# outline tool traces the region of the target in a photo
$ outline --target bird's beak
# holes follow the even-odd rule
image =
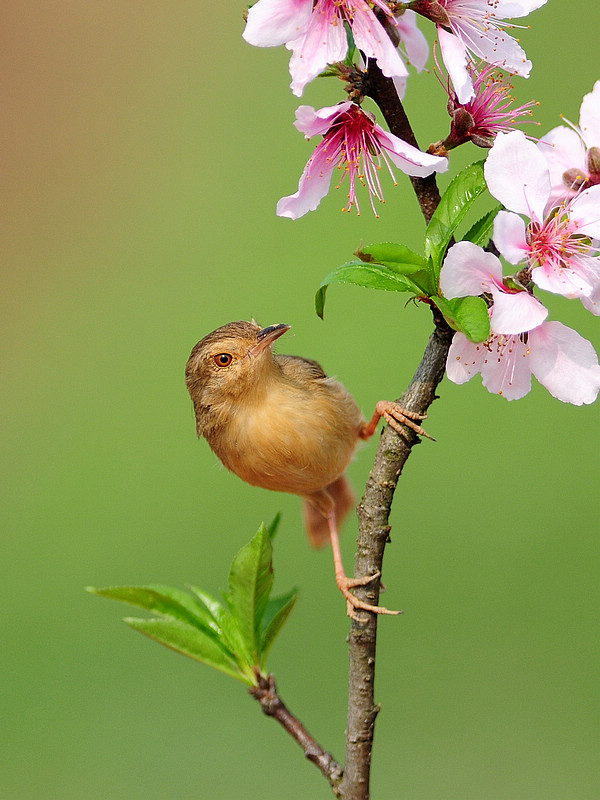
[[[286,324],[276,324],[264,328],[259,331],[257,335],[257,344],[250,350],[250,354],[254,356],[260,353],[275,342],[274,341],[290,329],[291,326]]]

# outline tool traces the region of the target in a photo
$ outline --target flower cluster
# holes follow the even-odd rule
[[[481,372],[484,386],[510,400],[520,398],[530,390],[532,373],[557,399],[578,405],[594,402],[600,389],[600,367],[593,346],[573,330],[558,322],[545,320],[549,312],[532,293],[533,285],[550,292],[577,299],[593,314],[600,315],[600,184],[586,176],[576,184],[557,181],[557,161],[568,164],[569,149],[554,151],[542,143],[562,141],[557,129],[536,146],[519,131],[498,134],[484,167],[489,192],[508,209],[498,212],[494,222],[493,241],[499,252],[511,264],[521,268],[513,279],[503,278],[500,259],[469,242],[459,242],[448,251],[440,276],[440,289],[448,299],[473,295],[488,296],[491,334],[486,342],[475,344],[459,331],[454,336],[447,363],[448,378],[461,384]],[[581,113],[585,119],[600,120],[600,89],[595,89]],[[591,152],[595,146],[580,133],[583,142],[576,155]],[[596,132],[585,123],[586,135],[595,139]]]
[[[569,123],[570,127],[558,126],[540,139],[539,148],[547,162],[551,187],[551,196],[553,201],[561,201],[569,198],[582,189],[600,184],[600,81],[596,81],[592,92],[584,96],[580,111],[580,121],[578,126]]]
[[[367,187],[375,215],[374,198],[382,202],[384,199],[378,173],[383,163],[395,181],[391,163],[408,175],[424,177],[435,171],[446,171],[448,159],[425,153],[387,132],[375,123],[373,115],[364,111],[355,103],[348,101],[338,105],[318,110],[308,106],[300,106],[296,113],[296,127],[309,138],[320,133],[323,138],[309,160],[300,179],[298,191],[294,194],[281,199],[277,206],[277,215],[295,219],[316,208],[328,191],[334,170],[339,169],[341,176],[338,185],[348,176],[348,201],[344,209],[349,210],[354,206],[360,214],[360,207],[356,194],[357,182]]]
[[[416,26],[414,12],[409,12],[397,20],[384,0],[327,0],[294,0],[259,0],[248,11],[247,23],[243,36],[250,44],[267,47],[285,44],[293,53],[290,61],[291,87],[294,95],[301,96],[306,85],[332,64],[344,61],[348,52],[347,25],[357,46],[367,58],[375,59],[385,76],[404,78],[409,74],[400,52],[388,34],[387,25],[396,37],[405,44],[407,54],[423,67],[427,58],[426,41]]]
[[[471,73],[467,65],[474,56],[489,64],[500,67],[513,74],[528,77],[532,65],[517,40],[506,34],[506,28],[517,27],[506,19],[521,18],[545,4],[547,0],[416,0],[409,6],[420,14],[436,23],[441,52],[459,100],[463,104],[473,97],[475,92]]]
[[[450,150],[468,141],[480,147],[491,148],[498,134],[510,132],[521,117],[528,117],[523,122],[531,122],[532,109],[536,104],[533,100],[513,108],[512,84],[500,74],[496,67],[488,66],[477,69],[472,63],[467,66],[472,77],[474,94],[467,102],[461,103],[456,92],[452,87],[449,74],[444,81],[441,69],[434,51],[434,56],[440,81],[448,96],[447,110],[451,118],[451,129],[446,139],[430,146],[429,151],[436,154],[445,155]]]
[[[548,310],[526,290],[508,288],[503,281],[501,262],[496,256],[469,242],[456,243],[448,252],[440,277],[440,288],[448,299],[486,293],[491,296],[490,315],[491,336],[483,343],[472,343],[461,331],[454,334],[447,361],[447,376],[455,383],[462,384],[479,372],[482,376],[483,385],[490,391],[511,400],[521,398],[530,391],[532,374],[559,400],[577,405],[593,403],[600,389],[600,367],[593,346],[575,331],[556,321],[547,321]]]
[[[533,102],[513,105],[511,76],[528,77],[532,66],[518,40],[509,34],[519,20],[545,4],[546,0],[259,0],[249,9],[243,37],[251,44],[264,47],[285,45],[290,51],[291,92],[300,97],[309,83],[323,73],[346,81],[346,101],[318,109],[304,104],[297,109],[295,127],[308,139],[321,136],[300,178],[297,191],[278,200],[277,214],[294,220],[316,209],[332,185],[346,188],[343,210],[360,212],[359,191],[366,190],[373,214],[384,199],[381,170],[396,184],[395,170],[420,179],[448,169],[448,152],[467,142],[490,150],[484,166],[485,181],[492,196],[504,207],[493,218],[493,253],[469,241],[455,243],[446,254],[439,280],[439,293],[449,301],[474,295],[483,297],[488,307],[490,336],[479,344],[467,338],[468,327],[455,333],[447,363],[447,375],[458,384],[481,372],[484,386],[510,400],[522,397],[530,390],[532,374],[559,400],[579,405],[594,402],[600,389],[600,366],[592,345],[561,322],[547,320],[548,310],[533,293],[537,289],[579,300],[585,309],[600,317],[600,80],[582,101],[579,124],[560,125],[536,142],[514,127],[531,117]],[[373,62],[393,83],[399,98],[404,98],[411,64],[418,73],[424,69],[429,53],[426,39],[417,26],[418,17],[435,25],[444,71],[434,54],[439,80],[447,95],[447,108],[451,118],[450,132],[424,152],[383,128],[362,105],[372,88],[371,73]],[[516,270],[514,275],[505,277],[498,254]],[[479,320],[487,325],[484,306],[478,300]]]
[[[264,47],[284,45],[290,50],[291,89],[296,96],[302,95],[307,84],[327,69],[350,82],[373,59],[385,76],[392,78],[399,96],[404,97],[410,63],[420,72],[428,61],[428,43],[416,23],[417,15],[436,23],[441,50],[453,87],[448,86],[453,118],[450,136],[424,153],[378,126],[373,116],[361,110],[362,91],[348,88],[356,109],[351,110],[346,103],[314,110],[305,106],[298,108],[296,126],[308,138],[318,134],[324,137],[303,171],[296,194],[280,199],[277,213],[294,219],[316,208],[330,186],[333,170],[338,167],[349,182],[348,200],[343,209],[360,208],[355,189],[360,184],[368,191],[370,204],[376,216],[375,203],[385,200],[377,172],[384,165],[391,171],[392,164],[408,175],[424,177],[447,169],[446,152],[467,140],[489,148],[498,132],[511,130],[516,119],[529,112],[530,103],[511,109],[509,86],[490,69],[476,69],[471,59],[475,55],[487,63],[526,77],[531,66],[519,44],[504,31],[513,24],[505,21],[505,17],[522,17],[547,0],[417,0],[404,4],[382,0],[259,0],[249,8],[243,38],[251,44]]]

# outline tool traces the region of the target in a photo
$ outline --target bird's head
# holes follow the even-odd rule
[[[255,322],[239,321],[227,324],[208,334],[193,348],[186,367],[186,383],[194,404],[209,407],[228,400],[237,400],[263,383],[273,367],[272,343],[289,329],[290,325],[276,324],[263,328]]]

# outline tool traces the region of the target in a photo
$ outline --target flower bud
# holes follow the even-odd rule
[[[587,155],[587,164],[590,184],[591,183],[595,185],[600,184],[600,147],[594,147],[589,148]]]
[[[581,171],[575,168],[572,168],[565,171],[562,176],[563,184],[569,189],[576,191],[582,188],[587,182],[587,177],[581,173]]]
[[[417,13],[429,19],[433,22],[444,26],[450,29],[450,19],[445,7],[435,0],[414,0],[408,7]]]

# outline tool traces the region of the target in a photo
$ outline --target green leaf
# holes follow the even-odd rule
[[[213,639],[198,629],[179,620],[155,618],[148,619],[124,618],[127,624],[158,642],[182,654],[207,664],[250,685],[255,683],[251,670],[245,671],[239,669],[237,665],[229,659]]]
[[[229,583],[231,610],[239,627],[244,643],[251,658],[257,659],[260,647],[260,634],[261,624],[267,605],[273,582],[272,555],[271,539],[265,526],[261,525],[257,533],[250,542],[239,551],[232,564],[229,577]]]
[[[472,296],[448,300],[441,297],[432,297],[433,300],[451,327],[464,333],[470,341],[477,343],[485,341],[490,336],[490,323],[487,305],[482,297]]]
[[[418,295],[424,294],[422,289],[412,280],[403,274],[387,267],[376,263],[369,264],[359,261],[352,261],[341,266],[332,272],[324,279],[316,293],[315,300],[316,311],[319,317],[323,318],[326,291],[329,285],[337,283],[347,283],[359,286],[387,291],[412,292]]]
[[[489,211],[475,223],[463,237],[463,239],[471,242],[482,247],[487,245],[491,237],[493,230],[493,223],[498,212],[503,206],[498,205]]]
[[[100,589],[87,586],[88,591],[142,608],[158,616],[148,619],[126,618],[126,623],[162,644],[183,654],[208,664],[251,685],[256,683],[255,669],[264,667],[267,654],[296,601],[296,593],[292,592],[277,598],[269,599],[273,581],[271,537],[279,522],[278,514],[268,530],[263,524],[256,535],[235,557],[229,574],[229,593],[223,593],[225,604],[199,588],[190,586],[191,595],[170,587],[159,585],[106,587]]]
[[[237,663],[244,664],[252,663],[251,655],[248,651],[246,644],[236,620],[225,606],[206,592],[190,584],[189,588],[206,607],[219,631],[222,644],[230,653]]]
[[[486,189],[483,167],[484,162],[480,161],[471,165],[457,175],[451,182],[442,196],[439,204],[428,225],[425,238],[425,254],[432,259],[437,278],[447,248],[456,229],[462,221],[474,202]]]
[[[277,512],[277,513],[271,523],[267,527],[271,540],[273,540],[278,530],[281,519],[281,512]]]
[[[142,608],[153,613],[179,620],[203,629],[214,636],[218,636],[219,631],[211,614],[188,593],[164,585],[146,585],[142,586],[119,586],[100,588],[88,587],[88,591],[101,596],[117,600],[136,607]]]
[[[298,595],[297,590],[293,590],[285,595],[271,599],[268,604],[263,621],[263,630],[261,638],[260,655],[260,666],[264,669],[267,656],[274,641],[295,605]]]
[[[390,267],[390,269],[394,269],[394,264],[398,264],[402,267],[399,271],[404,274],[419,271],[427,268],[429,263],[427,259],[419,255],[404,245],[390,242],[384,242],[365,246],[356,251],[356,255],[365,263],[377,262]]]

